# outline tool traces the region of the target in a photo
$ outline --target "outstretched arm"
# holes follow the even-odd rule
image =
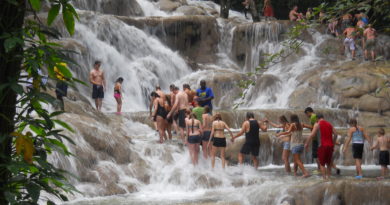
[[[246,129],[245,123],[246,125],[245,121],[242,125],[242,127],[239,133],[237,133],[235,137],[234,135],[231,140],[232,140],[233,143],[234,141],[234,139],[244,134]]]
[[[283,132],[280,132],[275,135],[278,137],[282,135],[290,135],[292,131],[292,130],[295,125],[296,124],[292,123],[287,131]]]
[[[311,141],[314,136],[316,136],[316,134],[317,132],[319,127],[317,122],[313,127],[312,131],[310,135],[306,141],[305,146],[305,148],[307,148]]]
[[[352,131],[350,128],[348,131],[347,137],[348,137],[345,143],[344,144],[343,148],[343,152],[345,152],[352,138]]]
[[[375,140],[374,144],[371,146],[370,150],[372,150],[377,149],[379,144],[378,141],[379,140]]]
[[[361,128],[361,129],[363,133],[364,138],[371,144],[371,138],[370,137],[364,129],[365,128]]]
[[[227,129],[231,137],[232,138],[233,138],[233,134],[230,129],[226,123],[224,123],[225,129]]]
[[[174,112],[175,112],[178,107],[178,98],[176,95],[175,100],[175,102],[173,106],[172,107],[171,111],[168,113],[167,117],[170,118]]]

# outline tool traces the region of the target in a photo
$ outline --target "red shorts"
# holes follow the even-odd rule
[[[329,167],[331,165],[333,152],[333,146],[322,146],[318,148],[318,159],[321,166],[325,166],[326,163]]]

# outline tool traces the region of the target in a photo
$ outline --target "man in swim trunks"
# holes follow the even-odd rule
[[[95,61],[94,66],[90,73],[90,83],[92,83],[93,87],[92,97],[95,101],[96,108],[100,113],[102,105],[102,101],[104,97],[104,93],[106,86],[105,78],[104,76],[104,72],[100,69],[101,63],[100,61]]]
[[[206,87],[206,82],[205,80],[201,80],[200,82],[200,86],[202,86],[196,91],[197,93],[199,105],[203,107],[207,105],[210,109],[211,114],[213,109],[212,102],[213,98],[214,100],[214,95],[212,89],[208,87]]]
[[[260,145],[259,132],[260,128],[263,132],[267,132],[267,127],[265,123],[265,121],[258,121],[254,118],[254,114],[251,112],[247,112],[246,116],[246,120],[242,125],[241,131],[235,136],[233,137],[231,141],[234,142],[234,139],[244,134],[245,132],[245,142],[240,151],[238,158],[240,164],[243,164],[244,156],[245,155],[247,155],[251,154],[251,156],[253,163],[254,167],[257,169],[259,162],[257,158],[259,154]]]
[[[365,40],[365,51],[364,49],[365,60],[368,60],[368,52],[371,51],[371,55],[372,61],[375,61],[375,55],[376,37],[376,30],[371,26],[373,25],[369,24],[367,29],[365,29],[363,34],[366,39]]]
[[[337,137],[337,133],[333,126],[328,121],[324,120],[324,116],[321,114],[317,114],[317,119],[318,119],[317,123],[313,126],[313,129],[310,136],[308,138],[305,145],[305,148],[307,148],[309,144],[313,137],[319,135],[319,139],[318,158],[320,163],[322,175],[324,180],[329,179],[331,174],[332,164],[332,158],[333,152],[334,142]],[[325,168],[326,165],[326,170]]]
[[[355,48],[356,50],[355,43],[355,38],[357,34],[357,30],[352,25],[348,25],[350,26],[344,30],[343,35],[347,36],[346,37],[344,41],[344,48],[347,47],[351,51],[352,55],[352,60],[355,60]]]
[[[186,142],[184,134],[184,129],[186,128],[185,117],[185,113],[188,108],[188,96],[184,91],[180,91],[175,89],[175,101],[170,112],[168,114],[167,118],[171,118],[175,112],[178,112],[178,123],[180,131],[180,136],[184,143]]]

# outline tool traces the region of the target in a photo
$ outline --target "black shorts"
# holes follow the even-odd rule
[[[191,144],[196,144],[201,142],[201,137],[198,135],[194,135],[196,136],[188,136],[188,142]]]
[[[211,133],[211,131],[205,131],[203,132],[202,141],[209,141]]]
[[[184,128],[186,127],[185,118],[185,111],[186,111],[184,108],[183,110],[179,110],[178,113],[178,123],[179,127]]]
[[[57,98],[67,97],[65,96],[67,96],[67,92],[68,86],[65,82],[59,81],[58,81],[56,85],[56,89],[55,91]]]
[[[102,85],[95,85],[94,83],[93,87],[92,96],[93,99],[100,99],[104,98],[104,90]]]
[[[353,145],[352,143],[353,158],[356,159],[362,159],[363,153],[364,144],[362,144],[354,143]]]
[[[226,138],[220,138],[214,137],[213,140],[213,146],[218,147],[226,147]]]
[[[259,154],[260,144],[246,143],[245,142],[240,151],[240,153],[247,155],[250,154],[253,156],[257,157]]]
[[[312,143],[312,158],[314,159],[318,158],[318,142],[317,140],[313,140]]]
[[[389,165],[389,151],[380,151],[379,154],[379,165],[385,166]]]

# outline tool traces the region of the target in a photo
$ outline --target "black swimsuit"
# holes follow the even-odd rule
[[[166,119],[167,113],[164,107],[162,106],[158,103],[158,107],[157,109],[156,116],[154,118],[156,119],[157,116],[160,116],[164,119]]]

